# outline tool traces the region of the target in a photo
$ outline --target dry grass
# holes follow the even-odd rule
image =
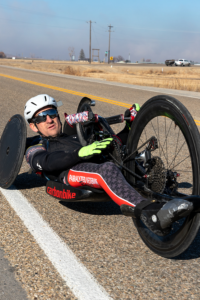
[[[68,66],[63,70],[63,74],[74,75],[78,76],[82,76],[82,74],[79,68],[77,69],[74,68],[70,66]]]
[[[0,64],[13,66],[21,68],[50,72],[64,74],[87,77],[104,79],[108,81],[113,81],[132,84],[136,85],[149,86],[182,90],[195,91],[200,92],[200,69],[198,66],[186,67],[165,67],[155,66],[127,65],[126,67],[123,65],[113,65],[113,66],[105,64],[92,64],[76,62],[72,63],[64,61],[26,60],[15,60],[1,59]]]
[[[91,77],[90,74],[94,74],[94,73],[98,74],[102,74],[106,73],[102,70],[89,68],[90,69],[85,69],[80,67],[76,67],[68,66],[63,70],[63,74],[73,75],[78,76],[87,76]]]

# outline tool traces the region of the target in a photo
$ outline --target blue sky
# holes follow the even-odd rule
[[[150,59],[156,62],[162,62],[166,59],[175,58],[173,59],[184,58],[191,60],[200,61],[200,24],[199,20],[200,10],[200,0],[185,1],[175,0],[156,0],[108,1],[102,0],[98,2],[89,0],[84,1],[76,0],[72,1],[56,0],[30,0],[8,1],[2,0],[0,3],[0,51],[4,51],[6,54],[19,55],[29,57],[31,55],[48,59],[69,59],[68,47],[74,47],[76,60],[78,59],[81,47],[84,51],[87,58],[89,55],[89,24],[86,22],[90,20],[97,23],[92,23],[92,48],[99,48],[101,61],[104,59],[104,54],[108,49],[108,25],[112,24],[111,43],[111,55],[114,56],[122,55],[125,59],[129,59],[129,52],[132,61],[138,61],[142,59]]]

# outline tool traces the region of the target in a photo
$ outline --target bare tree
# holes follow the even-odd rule
[[[124,58],[120,55],[119,54],[117,58],[118,60],[119,61],[124,61]]]
[[[6,56],[4,52],[0,52],[0,58],[6,58]]]
[[[74,47],[70,47],[68,48],[70,59],[71,60],[73,59],[71,58],[75,55],[75,51]]]
[[[120,55],[116,56],[118,57],[113,57],[113,62],[125,61],[124,60],[124,58]]]

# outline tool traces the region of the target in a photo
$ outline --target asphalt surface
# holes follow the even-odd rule
[[[15,271],[15,267],[10,266],[8,260],[4,258],[4,253],[2,249],[0,249],[0,299],[3,300],[24,300],[28,299],[26,293],[22,288],[18,281],[16,280],[14,275]]]
[[[45,193],[45,181],[33,175],[27,175],[28,167],[24,162],[16,180],[15,185],[36,209],[42,217],[58,235],[71,249],[77,257],[113,299],[199,299],[200,279],[200,235],[198,234],[194,242],[183,255],[176,259],[165,259],[151,252],[140,239],[131,219],[122,216],[119,208],[113,201],[102,203],[60,203]],[[0,244],[17,280],[29,299],[76,299],[59,274],[45,255],[14,211],[3,196],[1,196],[0,205],[0,227],[1,233]],[[132,105],[135,101],[141,105],[150,98],[159,93],[114,85],[105,85],[101,83],[35,73],[0,67],[0,73],[36,82],[126,103]],[[62,117],[63,112],[72,113],[76,112],[81,97],[76,95],[0,76],[0,103],[1,107],[0,130],[1,134],[10,117],[16,113],[23,114],[24,103],[30,98],[38,94],[46,93],[63,102],[60,112]],[[176,95],[177,99],[185,105],[196,120],[200,120],[200,98],[197,92],[197,98],[192,98]],[[123,113],[126,108],[98,101],[93,112],[108,116]],[[14,288],[15,282],[9,284],[10,276],[6,276],[7,280],[6,285]],[[120,130],[124,125],[116,125],[115,130]],[[33,135],[28,129],[28,136]],[[0,285],[0,296],[3,291]]]

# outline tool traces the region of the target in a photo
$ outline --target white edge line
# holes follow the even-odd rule
[[[64,243],[48,224],[36,210],[30,202],[23,196],[21,192],[16,190],[15,186],[11,186],[8,190],[0,188],[0,190],[27,228],[46,255],[57,270],[63,279],[76,297],[81,300],[110,300],[112,299],[107,293],[102,286],[99,285],[97,281],[93,276],[86,268],[76,257],[69,247]]]
[[[200,93],[198,92],[185,91],[185,93],[182,92],[184,91],[176,90],[172,89],[160,88],[145,86],[140,86],[128,84],[118,83],[120,82],[114,82],[104,81],[101,79],[94,79],[82,77],[80,77],[73,75],[65,75],[47,72],[26,69],[8,66],[2,65],[0,65],[0,67],[8,68],[12,69],[25,71],[33,73],[42,74],[46,75],[72,79],[77,80],[87,81],[90,82],[102,84],[116,86],[125,88],[129,88],[139,90],[150,92],[166,94],[191,98],[200,99],[200,95]],[[193,93],[198,93],[199,95],[195,94],[193,96]]]

